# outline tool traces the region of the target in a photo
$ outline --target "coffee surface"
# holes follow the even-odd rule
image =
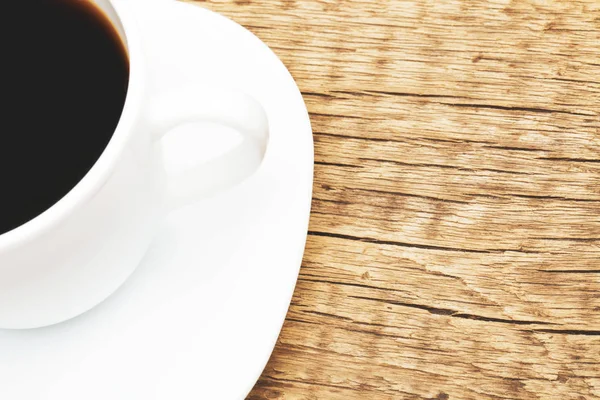
[[[0,17],[0,97],[2,101],[0,133],[0,235],[31,220],[51,207],[76,186],[97,161],[111,139],[123,111],[129,78],[129,64],[127,52],[118,33],[106,15],[92,3],[86,0],[16,0],[3,5]]]

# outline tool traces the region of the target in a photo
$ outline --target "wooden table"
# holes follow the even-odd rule
[[[600,1],[588,0],[213,0],[196,2],[232,18],[254,32],[274,50],[291,71],[304,95],[313,123],[316,158],[313,210],[305,257],[292,305],[273,356],[249,399],[573,399],[600,400]]]

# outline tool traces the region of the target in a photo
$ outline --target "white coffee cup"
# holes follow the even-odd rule
[[[237,91],[190,87],[163,94],[149,93],[145,72],[146,66],[140,37],[135,25],[135,17],[125,3],[108,0],[94,0],[116,27],[127,48],[130,62],[130,77],[127,97],[120,121],[106,149],[90,171],[68,194],[52,207],[32,220],[0,236],[0,329],[24,329],[51,325],[74,317],[90,309],[111,295],[131,274],[147,250],[160,222],[168,211],[237,184],[257,170],[264,156],[268,140],[268,123],[262,106],[252,97]],[[242,144],[207,164],[199,165],[178,176],[168,176],[162,163],[160,138],[175,126],[196,121],[215,122],[235,128],[243,137]]]

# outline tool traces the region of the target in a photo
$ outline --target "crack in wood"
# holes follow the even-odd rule
[[[512,146],[492,145],[485,145],[482,147],[487,148],[502,150],[512,151],[533,152],[545,152],[549,150],[533,148],[517,147]]]
[[[347,115],[337,114],[314,112],[310,112],[308,113],[312,116],[319,116],[323,117],[336,118],[336,119],[340,118],[355,119],[362,120],[369,119],[368,117]]]
[[[595,203],[600,202],[600,199],[591,199],[573,198],[560,196],[544,195],[535,195],[515,194],[507,193],[506,196],[511,197],[522,198],[526,199],[547,200],[567,201],[578,202],[591,202]]]
[[[336,97],[325,93],[311,92],[307,91],[303,91],[302,94],[304,95],[320,97],[325,98],[334,98]]]
[[[338,163],[334,163],[322,161],[314,161],[314,164],[318,165],[329,166],[333,166],[347,168],[362,168],[361,166],[349,164]]]
[[[565,274],[563,273],[570,274],[600,274],[600,269],[596,270],[585,270],[581,269],[577,270],[577,269],[570,270],[566,270],[562,269],[564,270],[539,270],[537,271],[548,273],[560,273]]]
[[[586,330],[564,329],[534,329],[533,332],[541,333],[558,334],[565,335],[588,336],[600,336],[600,330]]]
[[[411,303],[400,302],[391,300],[387,300],[368,297],[350,295],[349,297],[352,298],[380,302],[398,306],[418,309],[426,311],[432,314],[457,318],[475,320],[485,322],[492,322],[517,325],[556,325],[553,323],[543,321],[521,320],[505,319],[501,318],[489,317],[466,313],[461,312],[451,309],[429,306]]]
[[[497,169],[487,168],[468,168],[445,164],[425,163],[410,163],[402,161],[392,160],[381,158],[360,158],[359,161],[383,162],[398,165],[414,167],[428,167],[444,169],[464,171],[467,172],[477,172],[482,171],[499,173],[519,175],[526,175],[530,176],[532,173],[517,171],[513,171]]]
[[[467,139],[447,139],[443,138],[421,137],[417,139],[411,138],[407,138],[405,141],[397,138],[388,138],[374,137],[356,136],[338,133],[332,133],[320,131],[313,131],[313,136],[326,136],[341,139],[347,139],[360,141],[390,143],[400,143],[405,144],[418,143],[423,141],[425,142],[438,143],[461,144],[492,145],[492,142]]]
[[[431,245],[415,244],[397,241],[381,240],[372,238],[325,232],[315,231],[309,231],[308,234],[314,236],[330,237],[334,238],[359,241],[363,242],[411,248],[415,248],[427,250],[432,250],[469,253],[488,254],[499,254],[509,252],[516,252],[526,254],[540,254],[537,252],[531,251],[527,251],[520,249],[485,249],[481,250],[477,249],[469,249]]]
[[[375,193],[385,195],[389,195],[407,197],[411,198],[424,199],[439,202],[464,205],[472,203],[469,201],[465,201],[459,200],[447,199],[431,196],[417,194],[413,193],[409,193],[394,191],[388,191],[376,189],[367,189],[351,188],[353,190],[370,193]]]
[[[448,106],[464,108],[483,109],[501,110],[508,111],[516,111],[534,113],[550,114],[554,113],[582,116],[593,116],[597,114],[582,113],[571,111],[559,110],[534,107],[506,106],[485,104],[467,103],[447,103],[441,102],[438,104],[443,104]]]
[[[559,157],[538,157],[537,160],[556,161],[576,162],[583,163],[600,163],[600,159],[589,159],[581,158]]]

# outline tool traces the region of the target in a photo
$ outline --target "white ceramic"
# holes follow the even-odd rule
[[[268,140],[268,123],[262,106],[250,96],[236,90],[215,88],[206,84],[195,84],[191,81],[171,88],[169,92],[158,93],[149,88],[146,72],[150,67],[142,46],[152,46],[152,42],[137,33],[135,14],[130,5],[109,0],[94,0],[111,19],[127,46],[130,60],[130,84],[121,120],[107,148],[91,170],[75,188],[55,205],[31,221],[0,236],[0,328],[22,329],[39,327],[61,322],[85,312],[105,299],[121,285],[139,263],[156,232],[159,221],[171,210],[240,182],[257,169],[264,155]],[[241,133],[243,138],[237,146],[209,162],[169,175],[165,173],[161,156],[161,137],[178,126],[197,121],[209,121],[228,125]]]
[[[122,0],[134,6],[142,36],[147,39],[143,49],[148,61],[148,89],[161,93],[188,82],[238,88],[258,99],[268,114],[271,138],[264,161],[257,172],[239,186],[171,214],[162,226],[142,263],[119,290],[91,311],[61,324],[34,330],[0,330],[0,399],[23,400],[174,400],[243,400],[263,370],[275,344],[288,308],[300,267],[308,225],[312,183],[313,148],[309,119],[301,96],[292,78],[277,57],[253,35],[228,19],[197,7],[145,0]],[[191,128],[176,131],[166,138],[165,149],[168,170],[176,172],[198,158],[207,159],[213,156],[212,139],[225,138],[218,146],[227,146],[235,142],[236,135],[223,127],[221,136],[210,136],[211,146],[199,148],[189,145],[188,139],[205,141]]]

